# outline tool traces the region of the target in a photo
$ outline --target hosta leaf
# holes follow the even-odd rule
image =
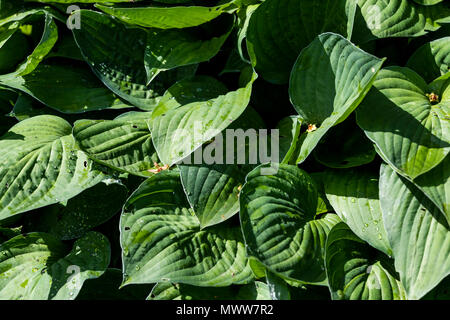
[[[380,72],[372,89],[357,112],[357,122],[366,134],[377,146],[381,156],[403,174],[413,179],[430,170],[441,162],[450,150],[450,125],[447,119],[450,108],[450,104],[444,101],[434,105],[426,95],[432,92],[423,79],[413,71],[407,68],[395,67],[389,67]],[[440,91],[435,93],[440,95]]]
[[[88,111],[110,108],[126,108],[131,106],[125,104],[121,101],[109,90],[86,68],[80,66],[76,67],[69,64],[64,65],[55,63],[49,64],[45,63],[41,63],[34,71],[26,75],[20,77],[14,74],[0,76],[0,85],[4,85],[21,91],[30,95],[44,104],[58,111],[65,113],[80,113]]]
[[[388,257],[372,248],[354,234],[345,223],[339,223],[330,230],[326,245],[326,267],[332,299],[337,300],[406,300],[406,296],[405,291],[397,275],[393,266],[393,262]]]
[[[263,282],[255,281],[256,282],[243,286],[233,286],[217,288],[211,287],[199,287],[183,284],[174,284],[166,282],[162,282],[155,285],[151,293],[147,299],[150,300],[269,300],[269,297],[267,285]]]
[[[72,128],[66,121],[61,118],[53,116],[38,116],[22,121],[14,126],[4,135],[0,139],[0,184],[0,219],[4,219],[16,214],[70,199],[89,187],[95,185],[105,176],[92,168],[92,163],[83,152],[78,149],[71,134]]]
[[[97,232],[92,232],[74,243],[73,249],[69,252],[64,244],[52,236],[44,233],[31,233],[27,235],[20,235],[0,244],[0,299],[45,300],[49,299],[62,300],[72,300],[76,298],[85,280],[100,277],[109,264],[110,256],[110,247],[108,239]]]
[[[382,251],[392,257],[392,251],[389,244],[385,228],[383,222],[381,209],[379,201],[378,177],[369,173],[359,170],[340,170],[338,171],[330,171],[323,175],[324,179],[325,192],[330,203],[340,217],[358,237],[367,242],[375,248]]]
[[[190,154],[205,142],[213,138],[220,132],[226,128],[242,114],[249,103],[250,99],[252,85],[257,76],[253,74],[251,79],[245,87],[228,93],[207,101],[195,102],[168,111],[153,119],[150,125],[153,142],[159,157],[164,164],[173,165]]]
[[[178,165],[183,186],[189,202],[200,222],[202,228],[219,223],[231,217],[239,211],[239,193],[245,181],[245,177],[257,164],[249,164],[248,158],[249,154],[257,149],[257,129],[263,127],[262,119],[259,116],[250,106],[244,112],[229,128],[238,130],[243,129],[243,137],[246,132],[251,134],[252,130],[255,134],[248,144],[238,138],[233,148],[234,152],[234,157],[233,161],[229,161],[224,157],[217,162],[207,164],[204,155],[197,164],[195,160],[197,152],[206,155],[209,148],[214,147],[217,153],[217,148],[218,144],[222,144],[223,153],[229,154],[231,146],[227,144],[226,138],[222,136],[222,140],[217,140],[196,150],[193,155],[194,161],[190,158],[192,164],[182,164]],[[240,156],[246,154],[245,161],[238,161]]]
[[[127,188],[123,185],[116,183],[108,184],[104,183],[100,183],[84,191],[77,196],[67,201],[66,205],[58,204],[50,206],[44,208],[32,215],[27,216],[26,230],[44,232],[51,234],[61,240],[69,240],[81,237],[93,228],[104,223],[120,211],[127,195]]]
[[[347,25],[346,0],[325,0],[321,1],[299,0],[290,0],[281,2],[277,0],[265,0],[251,16],[247,32],[247,47],[253,64],[256,70],[265,80],[275,83],[287,83],[289,79],[289,74],[300,51],[308,45],[318,35],[329,30],[347,36]]]
[[[96,7],[106,13],[115,17],[124,22],[150,28],[170,29],[173,28],[185,28],[197,26],[212,20],[228,10],[225,10],[230,6],[229,2],[225,4],[213,7],[193,6],[159,7],[152,6],[146,7],[109,7],[101,5],[96,5]]]
[[[217,226],[202,231],[198,220],[190,208],[183,191],[178,171],[162,171],[146,181],[133,193],[125,204],[123,214],[121,218],[121,240],[124,274],[124,281],[122,285],[136,283],[154,283],[164,281],[168,281],[200,286],[227,286],[233,284],[244,284],[252,281],[252,273],[245,254],[245,248],[241,240],[241,232],[239,228],[227,226]]]
[[[356,124],[353,117],[331,128],[320,141],[315,149],[313,154],[315,159],[322,164],[331,168],[347,168],[360,166],[372,162],[375,158],[376,152],[371,141],[366,136],[364,133]]]
[[[441,22],[445,22],[450,12],[448,5],[444,3],[433,6],[427,7],[419,5],[410,0],[358,0],[358,7],[356,13],[354,39],[357,43],[377,38],[402,37],[417,37],[425,34],[429,30],[436,30]]]
[[[297,160],[298,163],[303,162],[312,151],[319,141],[331,127],[346,119],[351,112],[357,107],[369,90],[383,61],[363,51],[341,36],[333,33],[324,33],[319,36],[305,49],[300,54],[292,70],[289,88],[289,93],[291,101],[303,121],[313,127],[304,134],[303,139]]]
[[[436,207],[411,183],[397,174],[393,169],[386,165],[382,165],[380,172],[380,202],[383,214],[383,219],[390,244],[392,248],[395,260],[395,267],[406,290],[408,298],[413,300],[421,298],[432,289],[443,279],[450,274],[450,229],[448,224]]]
[[[327,235],[332,226],[339,222],[338,216],[333,214],[326,215],[316,220],[317,192],[314,182],[305,172],[295,166],[280,164],[276,175],[262,175],[261,170],[269,165],[261,165],[248,174],[246,182],[240,194],[240,212],[241,224],[249,256],[254,256],[264,264],[268,270],[281,277],[304,282],[323,282],[326,278],[324,268],[324,247]]]
[[[139,29],[132,29],[127,27],[111,17],[97,12],[86,10],[82,10],[79,12],[82,25],[81,29],[74,29],[73,32],[76,42],[80,49],[84,58],[94,72],[105,85],[120,97],[134,105],[146,109],[151,109],[157,104],[157,97],[163,93],[165,88],[161,82],[155,82],[148,86],[146,76],[144,65],[144,54],[147,34],[145,30]],[[97,31],[102,29],[102,33]]]
[[[83,285],[83,286],[77,297],[77,300],[144,300],[152,289],[152,285],[136,285],[120,288],[123,276],[121,269],[109,268],[98,278],[87,280]]]
[[[429,42],[422,46],[411,56],[406,65],[408,67],[415,71],[424,78],[427,83],[428,83],[450,71],[450,37],[445,37]]]
[[[425,174],[421,176],[414,180],[415,183],[425,194],[440,210],[444,215],[450,225],[450,159],[448,155],[440,164]]]
[[[127,116],[118,118],[114,120],[80,120],[75,123],[73,133],[75,138],[79,144],[81,149],[85,151],[92,159],[111,168],[142,176],[152,176],[151,170],[155,168],[154,163],[159,161],[151,140],[151,135],[145,119],[150,117],[150,113],[135,113]]]
[[[145,50],[144,61],[147,74],[147,82],[151,82],[160,72],[172,69],[177,67],[194,64],[209,60],[216,55],[231,32],[231,27],[227,32],[207,39],[199,36],[195,30],[149,30],[147,34],[147,42]]]

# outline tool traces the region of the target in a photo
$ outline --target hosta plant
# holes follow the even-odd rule
[[[0,299],[113,299],[165,300],[169,299],[318,300],[395,300],[450,299],[450,2],[442,0],[154,0],[0,0]]]

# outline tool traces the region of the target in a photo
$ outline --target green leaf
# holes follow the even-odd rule
[[[263,263],[268,270],[285,279],[298,280],[303,282],[318,283],[322,282],[326,279],[324,267],[324,247],[327,235],[332,226],[340,221],[337,215],[331,214],[315,219],[317,203],[317,192],[314,181],[303,171],[295,166],[280,164],[276,175],[263,175],[261,170],[269,165],[261,165],[248,174],[246,182],[240,194],[240,211],[241,225],[246,243],[248,255],[255,257]]]
[[[52,236],[44,233],[33,233],[17,236],[0,245],[0,298],[11,300],[21,299],[26,300],[72,300],[76,298],[85,280],[100,277],[109,264],[110,256],[110,248],[108,239],[97,232],[92,232],[74,243],[73,249],[69,252],[64,244]]]
[[[323,175],[326,195],[332,206],[343,222],[360,238],[375,248],[385,253],[392,257],[392,251],[389,244],[385,228],[383,222],[381,209],[379,201],[378,178],[377,176],[362,170],[354,170],[348,170],[330,171]]]
[[[70,199],[86,189],[94,185],[103,179],[104,175],[92,168],[92,163],[83,152],[78,149],[71,134],[72,128],[64,119],[48,115],[34,117],[23,121],[15,125],[4,135],[0,139],[0,150],[4,150],[0,155],[0,219],[4,219],[16,214]]]
[[[73,131],[74,136],[82,149],[94,160],[113,169],[118,170],[145,177],[153,175],[150,170],[155,169],[155,163],[159,162],[157,155],[151,140],[151,134],[148,128],[146,121],[151,115],[143,112],[130,114],[111,120],[80,120],[75,123]]]
[[[186,157],[205,142],[210,140],[226,128],[242,114],[250,101],[251,90],[253,82],[256,80],[257,76],[254,72],[251,79],[245,87],[210,100],[190,103],[182,106],[178,108],[169,110],[154,119],[150,124],[153,142],[159,157],[164,164],[171,166]]]
[[[135,24],[143,27],[152,28],[168,29],[175,28],[185,28],[197,26],[212,20],[223,14],[230,5],[229,3],[225,3],[225,4],[213,7],[193,6],[158,7],[154,6],[142,7],[109,7],[101,5],[96,5],[97,8],[110,15],[115,17],[124,22],[130,24]]]
[[[183,191],[178,171],[163,171],[145,181],[130,197],[125,205],[121,221],[121,240],[124,275],[123,285],[137,283],[152,283],[168,281],[200,286],[211,286],[220,287],[235,284],[242,284],[249,283],[252,279],[252,272],[247,261],[240,228],[220,225],[201,231],[199,221],[190,208]]]
[[[383,214],[383,219],[390,244],[392,248],[395,260],[395,267],[400,275],[400,279],[404,286],[407,293],[408,299],[414,300],[419,299],[434,288],[440,281],[450,274],[450,229],[448,224],[434,205],[411,183],[397,174],[393,169],[386,165],[382,165],[380,172],[380,203]]]
[[[311,125],[312,129],[302,135],[302,142],[297,160],[298,164],[303,162],[313,150],[319,141],[331,127],[346,119],[360,103],[369,90],[384,60],[375,57],[363,51],[341,36],[333,33],[324,33],[319,36],[305,49],[300,54],[292,70],[289,88],[289,93],[291,101],[303,122]]]
[[[447,119],[450,108],[450,103],[445,101],[445,95],[440,103],[433,104],[426,95],[432,92],[423,79],[413,71],[407,68],[395,67],[389,67],[380,72],[371,90],[357,112],[357,122],[367,135],[377,146],[377,150],[383,158],[400,172],[411,179],[415,178],[437,166],[445,157],[450,150],[450,125]],[[435,93],[440,95],[440,91]]]
[[[77,300],[90,300],[88,301],[97,300],[143,300],[147,297],[148,293],[152,289],[152,285],[138,285],[128,286],[119,289],[121,284],[123,275],[121,270],[113,268],[108,268],[99,278],[87,280],[83,286],[77,297]]]
[[[136,106],[150,111],[158,102],[158,98],[165,90],[163,82],[157,81],[148,86],[146,72],[144,66],[144,53],[146,45],[147,34],[146,30],[129,28],[119,22],[111,17],[97,12],[86,10],[82,10],[79,12],[82,23],[81,29],[73,29],[73,34],[84,58],[98,78],[111,90],[120,97],[132,104]],[[97,31],[102,29],[102,33]]]
[[[428,83],[450,71],[450,37],[444,37],[425,44],[415,51],[407,62],[406,66],[412,69],[422,76],[427,83]]]
[[[127,194],[127,190],[125,186],[117,183],[110,184],[100,183],[84,191],[77,196],[67,201],[67,205],[57,204],[47,207],[39,211],[27,216],[26,224],[29,230],[43,232],[51,234],[61,240],[69,240],[81,237],[93,228],[102,224],[107,221],[120,211],[126,199]]]
[[[196,30],[148,30],[147,35],[147,44],[145,50],[144,61],[147,74],[147,82],[150,83],[160,72],[183,66],[194,64],[206,61],[214,57],[219,51],[231,32],[231,27],[228,31],[219,35],[206,39],[200,36]]]
[[[333,300],[406,300],[406,296],[405,291],[395,271],[392,261],[388,257],[372,248],[354,234],[345,223],[339,223],[330,230],[326,245],[326,267],[331,294]]]
[[[424,35],[429,30],[434,30],[438,29],[441,23],[446,23],[450,12],[450,8],[444,3],[433,6],[427,7],[419,5],[410,0],[391,0],[387,1],[373,0],[358,0],[358,7],[356,13],[353,41],[359,43],[378,38],[405,37],[416,37]]]
[[[12,74],[0,76],[0,85],[4,85],[21,91],[30,95],[44,104],[60,112],[67,113],[80,113],[95,110],[100,110],[108,108],[126,108],[131,107],[122,102],[93,75],[88,68],[69,64],[42,63],[32,72],[23,76],[19,76]]]
[[[288,83],[289,74],[300,51],[304,48],[320,34],[327,31],[335,32],[347,36],[347,0],[326,0],[320,1],[298,0],[289,0],[281,2],[277,0],[265,0],[251,16],[247,32],[247,46],[253,65],[258,73],[267,81],[278,84]]]

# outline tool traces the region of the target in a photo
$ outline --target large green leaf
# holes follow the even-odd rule
[[[432,289],[443,279],[450,274],[450,227],[439,211],[427,197],[411,183],[397,174],[393,169],[386,165],[382,165],[380,173],[380,203],[382,210],[384,223],[395,260],[395,267],[406,290],[408,298],[413,300],[421,298]]]
[[[367,242],[377,249],[382,251],[392,257],[392,251],[389,244],[383,222],[381,209],[379,201],[378,178],[377,176],[362,170],[354,170],[348,170],[330,171],[323,175],[325,190],[328,199],[338,215],[358,237]]]
[[[330,230],[326,245],[326,267],[331,294],[333,300],[406,300],[406,293],[393,266],[393,261],[383,254],[377,251],[369,246],[352,232],[345,223],[339,223]]]
[[[227,31],[209,38],[205,39],[199,34],[198,30],[156,30],[158,29],[149,30],[147,34],[147,41],[144,58],[144,61],[147,74],[147,82],[151,82],[160,72],[183,66],[194,64],[206,61],[212,58],[216,55],[231,32],[231,27]]]
[[[67,113],[80,113],[88,111],[110,108],[126,108],[131,106],[125,104],[120,100],[109,90],[92,74],[88,68],[69,64],[42,63],[32,72],[23,76],[18,76],[15,74],[11,74],[0,76],[0,85],[4,85],[21,91],[30,95],[44,104],[60,112]]]
[[[355,25],[355,30],[353,40],[359,43],[365,41],[378,38],[403,37],[417,37],[425,34],[429,30],[434,30],[440,27],[440,23],[448,23],[448,18],[450,15],[450,8],[447,4],[443,3],[433,6],[427,7],[419,5],[410,0],[358,0],[358,7],[356,12]]]
[[[243,113],[250,100],[252,85],[257,76],[253,74],[251,79],[245,87],[210,100],[190,103],[175,109],[171,109],[155,118],[150,124],[153,142],[159,157],[164,164],[173,165],[190,154],[205,142],[210,140],[225,129]]]
[[[142,112],[123,115],[115,120],[80,120],[75,123],[73,133],[75,138],[79,144],[81,149],[85,151],[92,159],[111,168],[142,176],[152,176],[151,170],[155,169],[155,162],[158,163],[159,161],[151,140],[151,135],[145,119],[150,117],[149,113]]]
[[[288,82],[289,74],[300,51],[308,45],[318,35],[324,32],[329,31],[347,35],[347,0],[325,0],[321,1],[301,0],[287,0],[282,2],[277,0],[265,0],[251,16],[247,32],[247,47],[253,64],[256,70],[265,80],[279,84]]]
[[[444,37],[425,44],[415,51],[407,62],[406,66],[412,69],[424,78],[427,83],[428,83],[450,71],[450,37]]]
[[[369,90],[383,62],[384,61],[363,51],[341,36],[333,33],[324,33],[319,36],[305,49],[300,54],[292,70],[289,87],[289,93],[291,101],[303,122],[314,127],[303,135],[297,162],[303,162],[313,150],[319,141],[331,127],[346,119],[353,110],[357,107]]]
[[[144,53],[146,45],[147,34],[145,30],[129,28],[119,22],[111,17],[97,12],[86,10],[82,10],[79,12],[82,23],[81,29],[73,29],[73,34],[85,60],[89,64],[93,71],[105,85],[120,97],[134,105],[146,109],[151,109],[156,105],[158,96],[164,92],[164,84],[158,81],[147,86],[147,79],[144,64]]]
[[[0,298],[11,300],[21,299],[26,300],[45,300],[49,299],[62,300],[72,300],[76,298],[85,280],[100,277],[109,264],[110,256],[110,247],[108,239],[99,233],[91,232],[81,239],[75,242],[71,251],[61,242],[49,234],[41,233],[31,233],[27,235],[20,235],[0,244]]]
[[[249,256],[254,256],[265,265],[268,270],[284,278],[305,282],[318,283],[322,282],[326,279],[324,267],[324,246],[328,232],[334,225],[340,221],[337,215],[331,214],[315,219],[317,203],[317,191],[313,180],[303,171],[295,166],[280,164],[276,175],[262,175],[261,170],[269,165],[261,165],[248,174],[246,182],[240,194],[240,212],[241,224]]]
[[[394,67],[389,67],[380,72],[371,90],[357,112],[357,122],[366,134],[377,146],[377,150],[383,158],[404,175],[413,179],[430,170],[441,162],[450,151],[450,124],[447,119],[450,109],[450,102],[444,101],[447,97],[439,92],[435,92],[442,101],[436,104],[432,103],[427,95],[433,93],[431,89],[419,75],[408,68]],[[446,95],[450,96],[450,92]]]
[[[121,218],[121,240],[124,275],[123,285],[137,283],[152,283],[168,281],[201,286],[224,286],[249,283],[253,277],[245,253],[241,232],[239,228],[221,225],[204,230],[200,230],[200,224],[190,207],[184,194],[178,171],[162,171],[146,181],[133,193],[125,204],[123,214]]]
[[[67,204],[57,204],[43,208],[33,214],[26,216],[25,231],[37,231],[51,234],[61,240],[71,240],[82,236],[95,227],[104,223],[116,214],[120,212],[127,195],[127,189],[124,185],[117,183],[99,183],[67,201]]]
[[[82,151],[77,148],[74,138],[71,134],[72,128],[64,119],[53,116],[38,116],[23,121],[15,125],[4,135],[0,139],[0,195],[0,219],[4,219],[16,214],[70,199],[89,187],[95,185],[105,176],[92,168],[92,163]]]
[[[230,7],[229,2],[221,5],[212,7],[194,6],[157,7],[156,6],[138,7],[109,7],[101,5],[96,5],[96,7],[108,14],[113,16],[124,22],[150,28],[170,29],[173,28],[185,28],[197,26],[212,20],[216,18],[223,13],[228,11],[226,9]]]

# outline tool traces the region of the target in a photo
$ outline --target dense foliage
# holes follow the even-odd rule
[[[0,299],[396,299],[450,299],[450,160],[450,2],[445,0],[107,0],[0,0]],[[230,152],[229,142],[218,138],[231,129],[257,133],[258,142],[276,143],[274,132],[279,133],[278,160],[262,158],[260,143],[255,148],[248,137],[234,155],[231,163],[192,160],[199,153],[217,156],[221,147]],[[258,161],[249,161],[258,153]]]

